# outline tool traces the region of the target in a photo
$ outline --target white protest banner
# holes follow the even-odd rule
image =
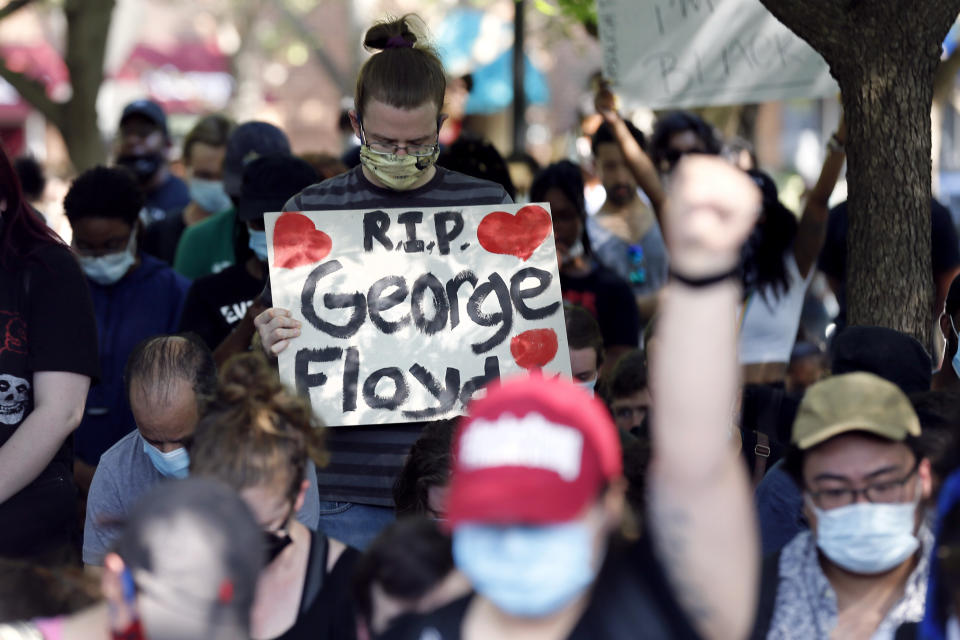
[[[604,59],[604,72],[621,95],[655,109],[750,103],[797,98],[815,98],[835,94],[838,89],[823,58],[779,21],[757,0],[597,0],[598,20]]]
[[[538,368],[547,374],[571,376],[551,217],[547,205],[503,205],[379,210],[267,213],[265,219],[274,307],[287,308],[302,325],[301,334],[279,355],[279,371],[283,382],[308,395],[315,413],[329,426],[394,423],[443,418],[459,414],[474,393],[492,379]]]

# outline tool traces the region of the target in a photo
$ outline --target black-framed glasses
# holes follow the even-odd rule
[[[863,488],[831,488],[818,491],[806,490],[816,504],[820,509],[828,510],[845,506],[855,503],[861,494],[869,503],[896,503],[903,502],[904,488],[907,483],[917,472],[920,462],[919,458],[907,474],[898,479],[873,483]]]
[[[438,139],[436,143],[426,144],[408,144],[410,143],[399,144],[395,142],[367,142],[366,135],[363,127],[362,120],[358,120],[361,136],[361,143],[366,146],[374,153],[381,155],[396,155],[401,149],[405,150],[408,155],[416,157],[427,157],[431,156],[439,150],[439,122],[437,134]]]

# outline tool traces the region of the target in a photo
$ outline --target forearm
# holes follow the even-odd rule
[[[647,196],[650,201],[658,221],[662,226],[663,222],[663,209],[666,198],[658,173],[649,157],[643,150],[634,138],[622,118],[617,117],[612,124],[617,141],[631,171],[637,183]]]
[[[77,411],[67,415],[53,407],[36,407],[5,444],[0,449],[0,503],[5,502],[35,479],[51,461],[65,440],[80,422],[83,407],[82,403]]]
[[[808,201],[820,204],[826,208],[830,197],[842,172],[845,161],[845,154],[843,150],[834,150],[828,149],[819,177],[808,197]]]
[[[659,352],[665,354],[652,362],[656,409],[653,420],[654,460],[650,470],[651,502],[650,526],[669,577],[679,599],[701,633],[708,637],[725,638],[744,637],[750,625],[756,596],[759,544],[749,483],[730,439],[738,380],[736,353],[736,312],[740,297],[740,287],[732,281],[698,290],[674,283],[664,294],[658,326]]]
[[[796,238],[794,244],[794,254],[801,274],[805,276],[813,268],[821,250],[825,239],[829,215],[829,200],[844,166],[845,156],[843,150],[828,150],[820,175],[814,187],[809,194],[800,219]]]
[[[653,317],[657,310],[659,301],[659,297],[658,293],[647,295],[640,295],[636,296],[637,307],[641,318],[644,322],[648,321]]]
[[[248,350],[256,330],[252,316],[246,315],[227,337],[216,347],[213,354],[215,363],[219,369],[232,355],[245,352]]]

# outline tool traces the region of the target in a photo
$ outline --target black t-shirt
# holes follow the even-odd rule
[[[183,216],[183,210],[170,212],[165,218],[154,221],[146,227],[141,247],[143,251],[160,259],[172,266],[179,241],[186,227]]]
[[[78,264],[68,248],[61,245],[50,245],[39,250],[27,262],[25,268],[17,270],[0,269],[0,326],[3,332],[0,341],[0,447],[5,443],[33,410],[33,373],[43,371],[53,371],[78,373],[95,379],[99,377],[99,365],[96,322],[87,282]],[[71,464],[70,438],[53,460]]]
[[[695,639],[699,637],[675,599],[661,567],[647,541],[642,539],[638,543],[613,542],[594,587],[587,609],[565,640],[634,640],[638,638],[653,639]],[[400,625],[383,636],[382,640],[419,640],[424,637],[433,640],[460,640],[463,622],[473,595],[469,595],[427,615],[413,618],[405,618]]]
[[[231,332],[242,319],[254,300],[264,288],[265,281],[254,278],[247,270],[245,264],[240,263],[227,268],[220,272],[199,278],[192,284],[186,299],[180,325],[180,331],[189,331],[197,333],[211,349],[215,349]]]
[[[301,604],[298,616],[293,626],[275,640],[353,640],[356,631],[351,586],[354,570],[361,553],[350,546],[343,551],[329,573],[324,574],[327,565],[329,544],[328,539],[321,533],[312,530],[311,547]]]
[[[848,210],[846,201],[839,204],[830,211],[825,242],[818,261],[818,268],[827,275],[840,281],[840,285],[837,294],[840,310],[837,321],[839,327],[845,326],[846,310],[846,297],[845,297],[847,262]],[[935,199],[931,199],[931,244],[932,274],[934,278],[960,265],[960,241],[949,210]]]
[[[565,301],[581,306],[591,313],[598,320],[605,347],[629,345],[637,348],[641,323],[637,306],[631,289],[625,281],[612,271],[595,263],[590,273],[583,277],[575,277],[560,273],[560,283],[563,297]]]

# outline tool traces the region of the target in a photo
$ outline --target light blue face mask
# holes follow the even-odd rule
[[[99,256],[89,256],[79,255],[78,260],[86,276],[98,284],[105,286],[113,285],[129,272],[136,260],[136,230],[134,229],[128,241],[127,247],[122,251]]]
[[[162,452],[145,440],[143,442],[143,449],[157,471],[162,475],[166,477],[181,478],[187,478],[189,471],[189,455],[186,449],[182,447],[169,452]]]
[[[249,239],[248,246],[255,254],[261,262],[267,262],[268,256],[267,240],[265,231],[259,231],[248,229],[249,235]]]
[[[597,382],[597,377],[589,381],[581,381],[577,380],[575,381],[578,386],[591,395],[595,395],[595,389]]]
[[[204,210],[211,214],[223,211],[232,207],[232,202],[224,189],[222,181],[196,178],[191,178],[189,185],[189,193],[191,200]]]
[[[539,618],[555,613],[571,602],[592,584],[598,571],[593,562],[593,534],[589,526],[580,520],[568,523],[545,526],[510,526],[504,527],[470,524],[461,525],[453,532],[453,553],[456,566],[466,575],[475,589],[507,614],[527,618]]]

